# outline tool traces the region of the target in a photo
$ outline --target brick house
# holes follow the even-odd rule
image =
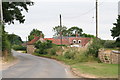
[[[63,37],[62,40],[62,44],[65,45],[69,46],[70,47],[84,47],[88,44],[91,39],[92,38],[88,38],[76,37]],[[48,40],[52,41],[53,45],[54,44],[60,45],[61,44],[61,40],[58,36],[58,38],[45,38],[37,37],[38,36],[34,37],[34,39],[28,42],[27,45],[27,53],[31,53],[30,54],[34,53],[35,49],[34,44],[35,43],[38,41],[44,42],[44,41]]]

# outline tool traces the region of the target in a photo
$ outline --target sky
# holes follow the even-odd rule
[[[29,8],[29,12],[28,13],[24,12],[22,13],[26,16],[25,17],[26,20],[24,24],[20,24],[17,22],[16,21],[14,25],[6,25],[6,31],[10,34],[14,33],[14,34],[18,35],[25,41],[27,36],[29,35],[32,30],[33,29],[37,29],[43,31],[43,34],[44,32],[46,38],[50,38],[53,37],[54,32],[53,31],[53,27],[58,26],[59,24],[59,14],[63,15],[62,16],[62,25],[66,26],[68,28],[75,26],[76,26],[83,29],[83,33],[85,33],[95,35],[96,30],[95,23],[95,0],[38,0],[34,0],[35,3],[34,6],[28,7]],[[107,40],[112,40],[110,29],[112,29],[113,25],[116,21],[118,13],[118,1],[120,0],[98,0],[99,2],[99,35],[98,33],[99,38]]]

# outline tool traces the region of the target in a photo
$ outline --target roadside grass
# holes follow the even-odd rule
[[[98,63],[97,61],[85,62],[80,62],[75,60],[69,59],[64,58],[62,55],[57,56],[57,55],[43,54],[34,53],[33,55],[44,57],[59,60],[57,61],[61,61],[68,65],[69,65],[73,68],[76,68],[81,74],[85,74],[98,77],[99,78],[117,78],[118,76],[118,64],[112,64]]]
[[[8,62],[9,63],[14,61],[15,60],[17,59],[13,56],[12,55],[8,55],[5,59],[5,57],[1,60],[4,62]]]
[[[79,63],[72,65],[72,68],[77,68],[75,69],[79,70],[79,72],[83,74],[94,75],[97,77],[102,78],[118,78],[118,64],[107,64],[103,63],[91,62],[85,62],[83,63]]]
[[[68,59],[65,58],[61,55],[55,55],[45,54],[33,53],[33,55],[42,57],[54,59],[60,61],[61,61],[68,65],[72,65],[78,62],[74,61],[76,60]]]

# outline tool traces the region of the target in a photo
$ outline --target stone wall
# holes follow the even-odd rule
[[[34,53],[35,49],[34,45],[27,45],[27,53],[31,54]]]
[[[102,62],[112,64],[118,64],[120,60],[120,56],[119,58],[120,54],[120,51],[107,50],[101,49],[103,50],[100,50],[98,54],[99,58],[101,61]]]

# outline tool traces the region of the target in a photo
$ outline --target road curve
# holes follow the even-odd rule
[[[18,58],[19,62],[16,64],[12,66],[7,69],[2,71],[2,77],[5,78],[73,78],[75,77],[71,74],[69,69],[62,64],[54,60],[40,57],[35,56],[28,54],[19,53],[15,51],[13,51],[13,55],[17,58]]]

